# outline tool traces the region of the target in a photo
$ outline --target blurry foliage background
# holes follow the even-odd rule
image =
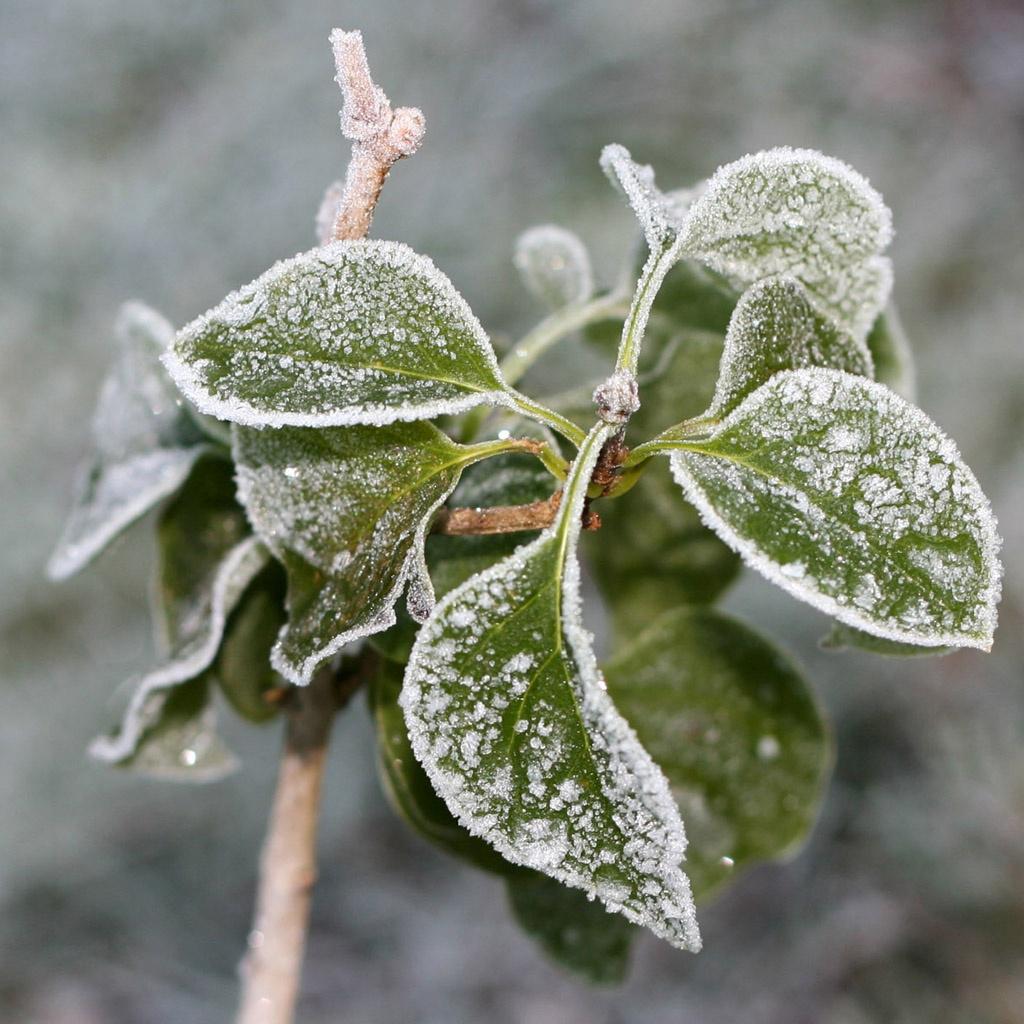
[[[117,683],[146,665],[152,650],[145,604],[152,549],[145,529],[122,541],[97,569],[61,588],[44,582],[41,567],[58,533],[98,385],[111,353],[111,322],[122,299],[139,296],[181,324],[280,258],[309,247],[320,192],[346,165],[327,35],[333,24],[364,29],[372,66],[394,101],[424,108],[429,132],[423,152],[394,170],[373,228],[435,257],[501,343],[536,316],[510,268],[513,239],[522,227],[554,219],[576,228],[592,247],[607,282],[634,227],[596,165],[601,145],[618,140],[655,165],[662,186],[688,184],[741,154],[778,143],[814,147],[847,160],[879,186],[896,215],[896,297],[918,355],[921,404],[959,443],[1000,515],[1007,577],[995,653],[899,662],[816,651],[826,620],[748,574],[726,604],[777,635],[800,657],[834,716],[839,752],[835,778],[811,845],[792,863],[753,870],[701,915],[706,951],[693,958],[645,936],[624,989],[590,992],[548,965],[508,920],[499,883],[435,853],[397,823],[376,790],[365,710],[355,705],[338,727],[326,793],[322,862],[301,1015],[304,1022],[661,1022],[809,1024],[1020,1022],[1024,1013],[1024,696],[1022,673],[1024,574],[1024,345],[1024,9],[1017,0],[652,0],[643,4],[531,0],[312,0],[5,0],[0,12],[0,469],[3,485],[0,602],[0,1019],[33,1024],[228,1020],[280,738],[275,728],[228,727],[247,764],[226,783],[193,790],[137,779],[87,763],[83,748],[121,706]]]

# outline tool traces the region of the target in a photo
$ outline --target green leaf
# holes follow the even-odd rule
[[[227,460],[207,458],[198,463],[180,492],[161,514],[156,531],[158,561],[155,592],[155,618],[161,645],[166,652],[174,649],[200,625],[208,605],[209,590],[223,560],[251,534],[243,508],[237,502],[233,468]]]
[[[809,289],[819,307],[857,338],[863,338],[884,305],[891,288],[891,265],[881,255],[892,238],[891,214],[869,182],[846,164],[813,151],[779,148],[748,156],[719,168],[690,208],[681,238],[684,255],[695,256],[742,288],[764,277],[783,275],[795,277]]]
[[[448,501],[448,505],[466,507],[491,507],[532,503],[549,497],[555,488],[554,480],[537,459],[518,453],[500,455],[468,468]],[[442,597],[474,575],[510,554],[531,537],[523,532],[474,536],[428,535],[426,542],[426,561],[436,597]],[[420,625],[402,606],[396,606],[397,621],[392,628],[369,638],[371,645],[384,656],[403,664],[407,662]]]
[[[226,746],[216,730],[216,713],[211,703],[210,682],[207,674],[201,674],[166,691],[158,713],[148,717],[148,724],[136,740],[132,752],[117,765],[143,775],[167,781],[202,782],[215,781],[235,771],[239,763],[237,758]]]
[[[507,879],[506,886],[510,905],[518,923],[557,963],[597,984],[615,985],[624,981],[627,972],[634,926],[618,915],[610,913],[598,902],[587,899],[584,894],[542,874],[522,872]]]
[[[890,303],[879,315],[866,339],[867,346],[872,356],[875,368],[875,379],[889,387],[902,397],[913,403],[916,396],[916,383],[914,363],[910,345],[894,304]]]
[[[918,645],[991,647],[1001,575],[995,522],[987,501],[954,445],[923,413],[880,384],[833,370],[818,368],[779,373],[742,402],[706,440],[682,441],[670,458],[675,477],[708,524],[754,568],[787,591],[845,623],[880,637]]]
[[[814,821],[831,764],[831,742],[820,709],[797,668],[769,642],[737,620],[713,609],[679,608],[663,614],[603,666],[611,697],[667,776],[687,824],[688,842],[686,869],[698,899],[707,895],[746,865],[787,854],[806,837]]]
[[[378,427],[253,429],[236,426],[234,450],[240,496],[253,527],[288,570],[288,622],[272,652],[272,666],[286,678],[301,685],[308,682],[317,666],[349,643],[395,624],[394,604],[408,585],[413,616],[423,620],[433,603],[433,594],[424,556],[424,539],[434,513],[452,491],[464,466],[509,447],[504,441],[472,446],[459,445],[430,424],[421,422]]]
[[[140,679],[116,732],[94,739],[89,752],[101,761],[167,777],[191,777],[199,781],[218,776],[234,767],[213,731],[213,713],[206,700],[209,692],[206,674],[218,652],[229,613],[269,559],[268,553],[255,537],[248,536],[243,512],[236,504],[230,466],[225,461],[208,459],[198,463],[181,493],[165,510],[158,528],[160,563],[157,592],[164,661]],[[177,692],[187,686],[187,694],[179,696]]]
[[[631,638],[662,612],[685,604],[713,602],[736,577],[740,564],[739,557],[715,533],[702,524],[695,510],[679,501],[678,491],[669,474],[667,465],[650,463],[638,485],[623,495],[598,504],[603,528],[583,537],[583,551],[610,610],[618,637]]]
[[[840,651],[854,649],[890,657],[912,657],[941,656],[951,652],[954,648],[943,646],[923,646],[904,643],[872,635],[839,622],[833,622],[831,629],[819,642],[820,648],[830,651]]]
[[[401,698],[415,754],[452,813],[472,833],[483,838],[509,860],[540,871],[600,899],[608,907],[683,948],[700,948],[688,881],[678,866],[686,846],[682,825],[664,777],[609,701],[580,618],[579,568],[576,549],[585,494],[597,457],[612,429],[601,424],[588,435],[572,468],[556,523],[530,543],[446,595],[422,629],[411,656]]]
[[[486,871],[503,875],[523,871],[507,861],[481,839],[470,834],[454,819],[413,754],[403,713],[398,701],[402,683],[402,667],[382,659],[370,679],[368,690],[371,710],[376,729],[379,776],[387,797],[395,810],[416,832],[441,849]]]
[[[160,363],[160,355],[173,336],[173,328],[163,317],[139,302],[124,305],[115,326],[121,350],[102,388],[92,425],[93,452],[80,470],[72,509],[62,536],[48,564],[48,573],[55,581],[72,576],[99,554],[116,536],[153,507],[181,487],[199,456],[210,450]]]
[[[179,387],[203,412],[249,426],[300,426],[381,425],[461,412],[482,403],[523,408],[521,397],[502,380],[490,342],[464,299],[431,261],[399,243],[363,240],[335,242],[282,262],[180,331],[164,361]]]
[[[726,336],[719,378],[708,416],[722,417],[737,407],[742,400],[780,371],[817,366],[830,368],[871,378],[873,371],[871,356],[866,346],[814,310],[804,288],[793,278],[778,277],[765,279],[752,285],[742,296],[733,313]]]
[[[527,289],[552,311],[583,303],[592,297],[594,290],[593,274],[587,249],[575,233],[555,225],[540,225],[523,232],[516,241],[514,263]]]
[[[438,848],[485,871],[505,876],[511,906],[519,924],[560,964],[599,983],[617,983],[625,976],[632,927],[621,917],[609,914],[579,891],[570,889],[543,875],[512,864],[481,839],[472,835],[454,819],[413,754],[402,710],[398,702],[402,679],[402,667],[382,660],[370,680],[368,691],[377,737],[378,767],[382,785],[396,813],[417,833]]]
[[[262,723],[275,717],[278,709],[266,700],[266,693],[286,685],[286,681],[270,665],[271,650],[286,621],[285,602],[286,579],[282,566],[272,561],[250,585],[229,618],[217,658],[210,673],[234,710],[249,722]]]

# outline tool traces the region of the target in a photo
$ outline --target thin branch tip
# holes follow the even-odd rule
[[[342,90],[343,104],[340,114],[342,134],[353,143],[352,155],[332,231],[323,241],[361,238],[367,233],[375,206],[390,168],[397,160],[413,154],[422,143],[425,132],[425,117],[418,108],[404,107],[393,110],[385,93],[372,79],[361,32],[335,28],[330,37],[336,68],[336,80]]]

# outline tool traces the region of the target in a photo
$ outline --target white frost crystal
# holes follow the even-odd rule
[[[686,846],[683,826],[666,780],[611,702],[594,658],[590,635],[582,628],[577,543],[586,485],[610,427],[602,425],[592,431],[580,450],[556,523],[533,541],[446,595],[421,630],[408,665],[401,700],[415,753],[450,810],[470,832],[485,839],[510,861],[532,867],[586,893],[681,948],[699,950],[700,941],[688,879],[679,868]]]

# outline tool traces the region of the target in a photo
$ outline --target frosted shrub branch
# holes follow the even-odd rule
[[[415,152],[421,144],[425,130],[424,116],[418,108],[403,107],[393,111],[386,95],[372,80],[360,31],[334,29],[330,37],[337,69],[336,80],[344,93],[341,120],[342,133],[353,142],[351,159],[331,227],[321,237],[321,241],[356,239],[366,236],[383,185],[392,165],[398,160]],[[319,220],[325,229],[331,218],[322,216]],[[333,185],[325,199],[326,204],[332,201]]]

